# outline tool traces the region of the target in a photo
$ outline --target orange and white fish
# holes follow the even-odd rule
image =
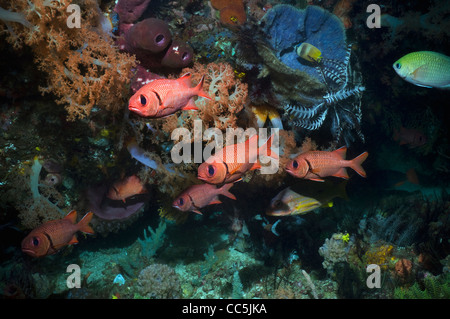
[[[204,82],[204,76],[200,81],[197,86],[191,88],[191,74],[187,73],[178,79],[173,80],[169,79],[156,79],[145,85],[136,92],[129,100],[129,110],[145,117],[159,118],[168,116],[180,110],[198,110],[194,102],[193,97],[198,96],[211,99],[202,89]]]
[[[346,170],[346,167],[350,167],[363,177],[366,177],[366,173],[361,165],[368,158],[368,152],[364,152],[352,160],[345,160],[347,148],[344,146],[332,152],[324,151],[309,151],[302,153],[297,156],[286,165],[286,171],[290,174],[298,178],[308,179],[316,181],[324,181],[322,177],[333,176],[348,179],[349,177]]]
[[[92,211],[88,213],[76,224],[77,214],[76,210],[71,210],[64,218],[56,220],[49,221],[32,230],[28,236],[24,238],[21,245],[22,251],[33,257],[40,257],[50,255],[55,253],[65,246],[78,243],[76,236],[76,233],[79,231],[90,234],[95,233],[89,225],[93,215]]]
[[[192,211],[196,213],[201,214],[200,209],[208,205],[216,204],[220,204],[221,202],[218,197],[218,195],[223,195],[232,199],[236,201],[236,197],[228,191],[233,185],[231,182],[230,184],[226,184],[219,188],[214,185],[208,184],[193,185],[188,188],[181,193],[174,201],[172,206],[184,212],[188,211]]]
[[[126,199],[138,194],[144,194],[148,192],[144,185],[141,182],[139,178],[135,175],[130,175],[132,176],[126,177],[121,180],[117,181],[112,185],[107,194],[106,197],[112,200],[119,200],[125,203]]]
[[[280,116],[278,112],[274,107],[267,104],[263,105],[251,106],[251,112],[255,115],[257,122],[258,127],[263,127],[267,120],[267,118],[269,119],[273,127],[276,128],[283,130],[283,125]]]
[[[198,169],[198,178],[210,184],[216,184],[231,183],[240,180],[245,173],[249,170],[260,169],[261,167],[258,157],[261,155],[269,156],[277,160],[279,156],[271,151],[272,136],[271,135],[264,145],[258,148],[258,135],[256,134],[244,142],[230,145],[223,148],[217,152],[200,165]]]

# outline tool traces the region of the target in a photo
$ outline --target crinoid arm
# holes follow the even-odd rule
[[[362,83],[361,74],[351,69],[351,44],[347,48],[347,56],[341,61],[324,58],[315,67],[318,73],[321,74],[322,82],[326,85],[328,93],[316,102],[311,103],[313,106],[304,106],[286,105],[284,108],[289,115],[293,117],[292,122],[294,126],[301,127],[308,130],[317,130],[326,124],[330,131],[335,143],[339,142],[343,138],[347,144],[352,142],[356,139],[351,135],[355,133],[364,142],[364,137],[361,131],[360,126],[362,117],[361,106],[362,93],[366,90]],[[326,121],[327,115],[330,120]]]

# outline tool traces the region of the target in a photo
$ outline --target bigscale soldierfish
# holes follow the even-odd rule
[[[202,89],[204,82],[204,76],[200,81],[197,86],[191,88],[191,74],[187,73],[178,79],[156,79],[145,85],[136,92],[129,100],[129,110],[134,112],[144,117],[159,118],[165,117],[175,113],[179,110],[198,110],[194,102],[193,97],[198,96],[211,99]]]
[[[286,171],[290,174],[298,178],[308,179],[316,181],[323,181],[323,177],[332,176],[348,179],[349,177],[345,168],[350,167],[363,177],[366,177],[366,173],[361,165],[369,155],[366,151],[352,160],[345,160],[347,148],[345,146],[333,151],[308,151],[300,154],[292,160],[286,165]]]
[[[92,211],[88,213],[76,224],[77,215],[77,211],[73,210],[62,219],[52,220],[45,223],[32,230],[28,236],[24,238],[21,245],[22,251],[33,257],[40,257],[50,255],[55,253],[65,246],[78,243],[76,236],[76,233],[79,231],[90,234],[94,233],[93,229],[89,226],[90,219],[91,221],[93,215]]]

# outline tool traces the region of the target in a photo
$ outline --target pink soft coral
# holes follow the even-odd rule
[[[199,99],[195,103],[201,110],[199,115],[203,121],[205,126],[218,128],[223,131],[227,128],[236,128],[237,115],[244,107],[247,103],[248,91],[248,85],[236,78],[233,69],[229,63],[210,63],[206,65],[195,63],[193,68],[189,68],[183,69],[183,73],[189,72],[193,74],[193,82],[199,81],[202,76],[206,74],[205,79],[204,89],[213,100]]]

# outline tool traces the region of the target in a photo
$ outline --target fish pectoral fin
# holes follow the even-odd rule
[[[78,241],[75,234],[70,241],[69,240],[68,245],[77,244],[78,242]]]
[[[261,165],[260,165],[259,161],[255,163],[250,169],[250,170],[261,169]]]
[[[348,179],[349,177],[347,172],[345,168],[343,167],[339,169],[336,173],[331,176],[333,176],[341,178]]]
[[[411,73],[414,79],[417,79],[426,75],[426,65],[423,65],[417,68],[412,72]]]
[[[192,211],[192,212],[202,215],[203,215],[199,210],[195,209],[193,210]]]

